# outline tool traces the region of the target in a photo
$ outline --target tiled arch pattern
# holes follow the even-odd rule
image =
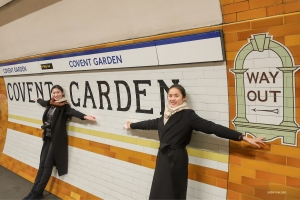
[[[230,141],[229,171],[227,199],[272,199],[285,200],[289,199],[294,200],[299,199],[300,195],[300,155],[300,138],[298,133],[297,140],[297,146],[295,147],[281,145],[280,139],[268,143],[263,148],[255,150],[247,145]],[[228,71],[234,68],[234,60],[239,51],[248,41],[252,34],[268,33],[274,40],[279,42],[286,47],[291,52],[296,66],[300,66],[300,24],[299,1],[254,1],[256,0],[243,1],[223,0],[222,3],[224,22],[228,24],[222,26],[224,33],[228,76],[230,119],[233,120],[236,115],[236,103],[235,82],[234,75]],[[300,119],[299,98],[300,93],[299,89],[300,85],[300,71],[295,72],[295,101],[296,121],[299,125]],[[290,12],[296,12],[291,14],[277,15]],[[233,124],[229,125],[234,128]],[[264,18],[267,16],[274,16],[270,17]]]

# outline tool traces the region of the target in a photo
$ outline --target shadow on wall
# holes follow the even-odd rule
[[[0,27],[4,25],[14,21],[32,13],[45,8],[49,6],[58,2],[63,1],[61,0],[49,0],[45,1],[27,0],[26,1],[20,0],[14,0],[0,8]]]
[[[139,138],[150,139],[158,141],[159,140],[158,135],[156,130],[132,130],[134,129],[127,131],[127,135],[125,136],[134,136]],[[77,124],[86,125],[88,123],[94,123],[92,122],[87,122],[80,119],[78,119],[74,117],[73,119],[72,117],[72,122],[76,123]],[[97,125],[101,125],[101,123],[105,123],[106,122],[99,121],[95,122],[100,124]],[[120,129],[122,129],[122,126],[120,126]],[[126,122],[127,121],[123,122],[126,123]]]
[[[213,134],[206,134],[198,131],[194,131],[192,135],[191,141],[188,147],[210,151],[224,154],[228,154],[229,140],[227,139],[220,138],[216,136]],[[133,136],[138,138],[159,141],[157,130],[136,130],[132,129],[127,131],[127,135],[125,136]],[[71,121],[77,124],[84,125],[86,125],[94,122],[89,122],[73,117]],[[101,123],[106,123],[101,121],[97,121],[96,123],[101,126]],[[122,128],[120,125],[120,129]]]

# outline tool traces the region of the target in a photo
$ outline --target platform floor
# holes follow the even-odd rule
[[[1,166],[0,167],[0,200],[16,199],[20,200],[24,197],[29,193],[32,186],[32,183],[28,181],[20,176]],[[61,200],[58,197],[46,191],[44,193],[44,199],[48,200],[46,199]]]

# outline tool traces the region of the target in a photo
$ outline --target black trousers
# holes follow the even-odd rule
[[[51,138],[45,137],[45,140],[43,145],[41,154],[40,158],[40,162],[38,172],[32,189],[36,191],[37,192],[43,192],[51,176],[52,170],[55,162],[53,150]]]

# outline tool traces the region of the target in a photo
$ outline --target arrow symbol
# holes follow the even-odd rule
[[[255,107],[254,109],[250,109],[254,111],[254,112],[261,111],[268,112],[272,112],[278,114],[279,113],[279,109],[267,110],[257,110]]]

